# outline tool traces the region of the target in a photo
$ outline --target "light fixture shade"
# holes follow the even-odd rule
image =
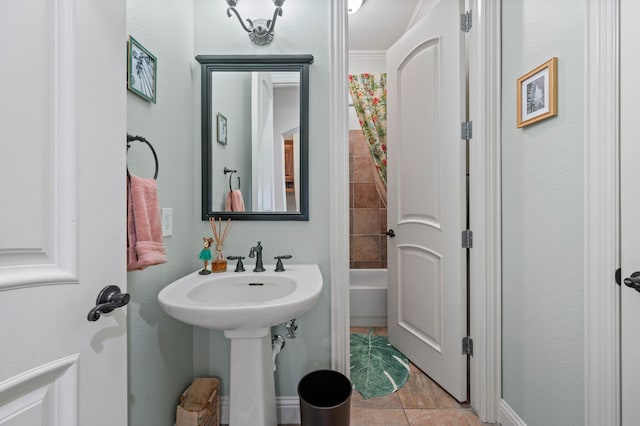
[[[277,7],[281,7],[285,1],[286,0],[273,0],[274,5]]]
[[[358,11],[364,2],[364,0],[348,0],[348,14],[352,14]]]

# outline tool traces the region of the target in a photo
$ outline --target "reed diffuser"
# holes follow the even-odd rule
[[[213,217],[208,219],[214,235],[216,250],[216,255],[212,262],[212,272],[227,272],[227,262],[223,254],[224,242],[231,228],[231,218],[228,219],[225,224],[224,231],[222,228],[222,222],[220,217],[216,223],[215,217]]]

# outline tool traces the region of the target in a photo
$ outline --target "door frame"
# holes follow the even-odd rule
[[[619,41],[620,0],[587,0],[585,34],[585,177],[584,236],[585,246],[584,259],[585,305],[584,358],[585,367],[584,380],[584,410],[585,426],[605,425],[620,425],[620,341],[619,337],[620,325],[620,289],[614,281],[614,272],[620,266],[619,245],[619,92],[619,64],[620,60]]]
[[[330,230],[330,245],[329,249],[331,293],[331,368],[349,376],[350,369],[349,358],[350,349],[349,332],[350,313],[349,274],[349,211],[348,110],[348,33],[347,0],[330,0],[329,65],[329,172],[330,196],[329,200]]]
[[[489,0],[470,0],[473,11],[473,26],[469,40],[470,51],[475,53],[470,56],[470,109],[474,126],[470,157],[470,173],[478,177],[471,186],[473,208],[470,217],[476,244],[471,251],[471,264],[474,280],[469,302],[470,308],[471,333],[474,340],[474,355],[470,360],[471,404],[483,421],[494,423],[497,419],[497,409],[501,394],[500,343],[501,230],[500,225],[500,75],[500,28],[501,10],[500,3]],[[330,0],[330,113],[329,117],[330,139],[330,213],[331,317],[331,368],[349,375],[349,296],[348,143],[348,87],[348,26],[346,0]]]
[[[473,134],[469,144],[470,203],[469,220],[474,236],[474,247],[469,250],[471,278],[469,304],[470,334],[474,342],[473,355],[470,359],[470,374],[471,404],[483,422],[497,422],[498,406],[501,396],[501,287],[502,281],[501,226],[501,75],[501,3],[490,0],[471,0],[468,5],[472,11],[473,25],[469,35],[468,47],[469,55],[469,116],[473,124]]]
[[[618,217],[619,135],[619,0],[587,0],[586,7],[585,91],[587,98],[585,113],[585,314],[585,355],[584,414],[586,426],[620,425],[619,356],[619,288],[613,284],[611,274],[619,265]],[[500,289],[501,285],[500,172],[500,114],[491,111],[500,111],[501,61],[501,3],[484,0],[473,0],[475,36],[471,39],[471,66],[478,71],[471,80],[472,107],[480,114],[474,120],[474,145],[483,151],[473,158],[477,161],[484,159],[485,173],[478,184],[483,187],[485,211],[477,218],[478,209],[473,209],[471,219],[476,231],[476,242],[481,241],[479,231],[484,230],[485,245],[472,250],[472,264],[481,266],[478,286],[486,293],[472,292],[470,317],[476,345],[471,367],[472,405],[484,421],[495,422],[501,405],[501,350]],[[349,374],[348,184],[347,59],[347,23],[346,0],[331,0],[330,75],[330,132],[332,143],[330,147],[331,190],[331,316],[332,368]],[[479,95],[475,91],[484,87],[480,83],[487,84]],[[615,141],[604,145],[603,140]],[[474,401],[473,395],[481,396]]]

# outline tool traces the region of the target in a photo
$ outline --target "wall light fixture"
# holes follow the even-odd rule
[[[249,33],[249,37],[252,42],[259,46],[270,44],[274,37],[274,30],[277,17],[282,15],[282,6],[285,0],[273,0],[275,7],[272,19],[265,19],[259,18],[251,20],[252,19],[246,19],[248,25],[245,25],[236,8],[236,7],[240,0],[225,0],[229,7],[227,9],[227,16],[230,17],[232,12],[236,15],[241,25],[246,32]]]

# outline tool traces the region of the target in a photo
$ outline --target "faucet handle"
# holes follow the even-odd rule
[[[280,255],[273,258],[278,260],[277,261],[275,272],[284,272],[285,270],[282,261],[282,259],[291,259],[292,257],[292,255]]]
[[[234,272],[243,272],[245,271],[244,266],[242,260],[246,258],[243,256],[227,256],[227,259],[230,260],[237,260],[236,268]]]

